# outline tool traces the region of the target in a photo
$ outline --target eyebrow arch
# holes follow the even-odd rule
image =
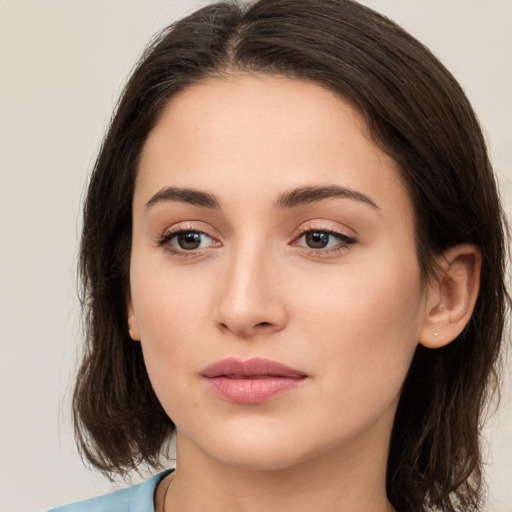
[[[280,194],[277,200],[274,204],[274,208],[287,209],[331,198],[345,198],[357,200],[367,204],[378,210],[380,209],[369,197],[361,193],[348,188],[342,187],[335,185],[327,186],[307,186],[294,189]],[[209,193],[190,188],[183,188],[170,186],[162,189],[155,194],[150,199],[145,205],[146,208],[150,208],[161,202],[168,201],[187,203],[192,205],[214,209],[220,209],[220,204],[216,197]]]
[[[291,190],[280,194],[275,204],[276,208],[291,208],[319,201],[324,199],[335,198],[344,198],[353,199],[365,203],[379,211],[379,206],[367,196],[361,193],[348,188],[341,187],[336,185],[329,185],[327,186],[306,186]]]
[[[220,205],[217,199],[210,193],[188,188],[170,187],[165,187],[151,197],[149,201],[145,205],[146,208],[150,208],[159,203],[165,201],[171,201],[191,204],[191,205],[215,209],[219,209]]]

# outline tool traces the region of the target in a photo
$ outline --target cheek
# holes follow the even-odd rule
[[[395,397],[401,387],[417,345],[417,338],[422,319],[422,306],[421,281],[419,269],[404,260],[386,261],[382,258],[381,265],[345,268],[316,289],[316,293],[302,294],[301,308],[302,330],[307,332],[306,338],[315,340],[316,349],[313,355],[316,359],[315,364],[328,381],[327,389],[343,389],[343,393],[336,395],[333,399],[362,404],[373,401],[385,403]]]
[[[205,302],[212,286],[205,284],[204,275],[193,270],[174,272],[165,257],[158,255],[147,256],[143,254],[132,257],[131,271],[130,275],[132,300],[142,338],[150,339],[151,343],[168,345],[174,338],[188,337],[200,328],[202,317],[202,313],[206,308]]]
[[[352,331],[369,332],[378,330],[383,334],[391,330],[404,329],[410,333],[416,332],[421,310],[421,282],[419,271],[406,262],[402,266],[399,262],[392,264],[381,263],[382,265],[371,267],[364,265],[352,265],[324,275],[317,274],[312,285],[310,276],[295,276],[293,281],[297,290],[288,293],[295,296],[299,313],[308,323],[316,324],[319,329],[327,324]]]
[[[204,278],[193,272],[170,272],[168,264],[149,263],[141,258],[132,258],[131,287],[133,305],[141,337],[141,343],[148,374],[158,396],[165,408],[167,403],[173,396],[169,389],[185,389],[194,378],[195,372],[202,368],[203,361],[210,361],[210,350],[214,350],[207,330],[211,328],[212,306],[212,284],[208,285]]]

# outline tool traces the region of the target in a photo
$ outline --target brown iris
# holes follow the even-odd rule
[[[201,234],[196,232],[182,232],[177,235],[177,242],[180,247],[185,250],[192,250],[196,249],[200,246],[201,242]]]
[[[309,248],[319,249],[323,248],[327,246],[329,241],[329,234],[325,232],[317,231],[309,232],[305,234],[305,240]]]

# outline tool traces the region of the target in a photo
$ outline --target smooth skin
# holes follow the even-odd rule
[[[169,511],[305,512],[320,511],[382,512],[392,510],[385,493],[385,476],[390,434],[402,384],[418,342],[434,349],[452,341],[468,323],[478,292],[480,255],[473,245],[454,246],[439,261],[439,275],[428,281],[421,276],[414,241],[414,214],[409,194],[400,179],[396,164],[371,141],[363,118],[351,104],[325,88],[309,82],[263,75],[233,75],[222,78],[213,78],[187,88],[171,101],[145,143],[136,183],[133,206],[133,237],[130,274],[131,293],[127,300],[131,338],[141,342],[148,373],[160,402],[177,427],[177,471],[164,506]],[[298,387],[255,406],[233,403],[213,394],[200,375],[203,368],[225,357],[273,359],[309,375]],[[157,510],[161,510],[165,480],[157,492]]]

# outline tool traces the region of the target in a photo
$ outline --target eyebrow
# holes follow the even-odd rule
[[[167,201],[186,203],[196,206],[204,207],[214,209],[220,209],[220,203],[213,194],[189,188],[167,187],[157,192],[145,205],[146,208],[150,208],[160,202]]]
[[[274,205],[275,208],[286,209],[308,204],[331,198],[344,198],[356,200],[364,203],[378,210],[378,205],[366,195],[348,188],[342,187],[335,185],[327,186],[306,186],[294,189],[281,193]],[[168,201],[186,203],[196,206],[214,209],[220,209],[220,203],[216,197],[212,194],[191,188],[165,187],[155,194],[151,198],[145,205],[146,208],[150,208],[161,202]]]
[[[352,199],[363,202],[376,209],[379,210],[377,204],[366,195],[348,188],[342,187],[335,185],[327,186],[306,186],[291,190],[280,194],[275,204],[276,208],[291,208],[331,198],[343,198]]]

